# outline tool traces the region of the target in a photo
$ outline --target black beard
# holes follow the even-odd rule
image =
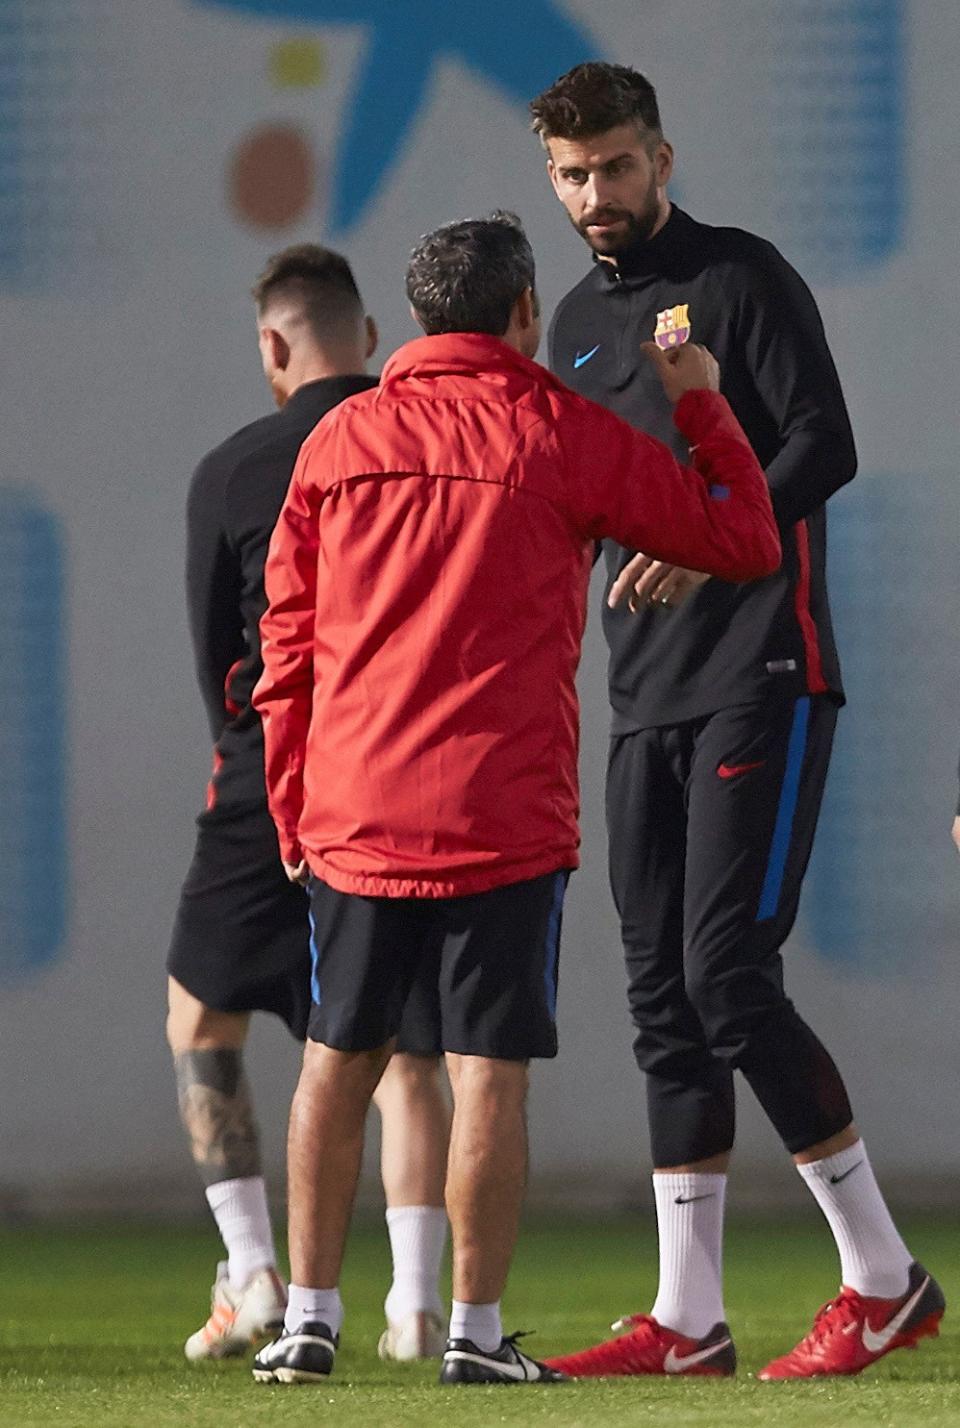
[[[646,242],[651,237],[659,216],[659,209],[655,203],[638,215],[620,210],[601,210],[591,221],[596,222],[598,217],[623,221],[624,227],[621,234],[597,238],[590,235],[588,231],[589,224],[571,219],[573,226],[595,253],[604,256],[613,256]]]

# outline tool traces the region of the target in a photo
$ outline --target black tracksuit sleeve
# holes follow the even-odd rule
[[[754,270],[741,295],[740,318],[744,358],[756,388],[776,426],[783,446],[765,468],[775,513],[782,532],[808,516],[856,474],[856,453],[848,414],[815,300],[803,280],[771,247],[763,265]]]
[[[246,653],[240,605],[241,570],[238,556],[231,547],[225,525],[225,482],[215,463],[207,459],[199,465],[192,480],[187,505],[187,546],[186,579],[188,616],[199,685],[214,743],[218,740],[228,720],[225,698],[225,681],[232,665]]]

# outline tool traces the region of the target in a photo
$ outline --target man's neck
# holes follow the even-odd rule
[[[298,368],[295,375],[285,374],[286,379],[282,393],[274,386],[274,394],[278,406],[282,406],[304,387],[312,383],[323,380],[340,379],[366,375],[366,361],[347,358],[341,359],[318,359],[305,364],[302,368]]]
[[[303,386],[316,381],[362,375],[366,374],[366,362],[353,352],[337,356],[319,355],[303,363],[292,376],[288,396],[292,395]]]

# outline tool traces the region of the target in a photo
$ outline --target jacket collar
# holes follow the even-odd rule
[[[688,241],[694,226],[692,218],[675,205],[671,205],[670,214],[665,224],[654,236],[627,249],[619,255],[616,265],[596,258],[594,262],[608,284],[612,285],[635,278],[643,278],[666,272],[675,267],[680,253]]]
[[[308,414],[317,409],[327,410],[346,398],[376,385],[376,378],[365,374],[358,373],[317,379],[304,383],[293,392],[281,410],[289,414]]]
[[[392,354],[383,368],[380,385],[412,375],[419,377],[437,377],[446,374],[477,374],[483,371],[513,370],[526,374],[530,380],[539,384],[553,385],[556,381],[546,369],[498,338],[483,333],[453,333],[417,338],[407,343]]]

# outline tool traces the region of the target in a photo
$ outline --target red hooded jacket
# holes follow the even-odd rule
[[[340,891],[381,896],[448,897],[478,892],[578,864],[578,706],[575,687],[594,541],[604,536],[663,560],[739,582],[777,569],[781,549],[763,473],[724,397],[708,391],[688,392],[676,406],[676,424],[690,442],[697,470],[681,466],[665,446],[573,392],[540,366],[491,336],[459,333],[413,340],[389,359],[378,387],[345,400],[322,420],[303,444],[265,566],[268,609],[261,623],[264,672],[253,697],[264,723],[268,797],[285,862],[306,858],[315,875]]]

